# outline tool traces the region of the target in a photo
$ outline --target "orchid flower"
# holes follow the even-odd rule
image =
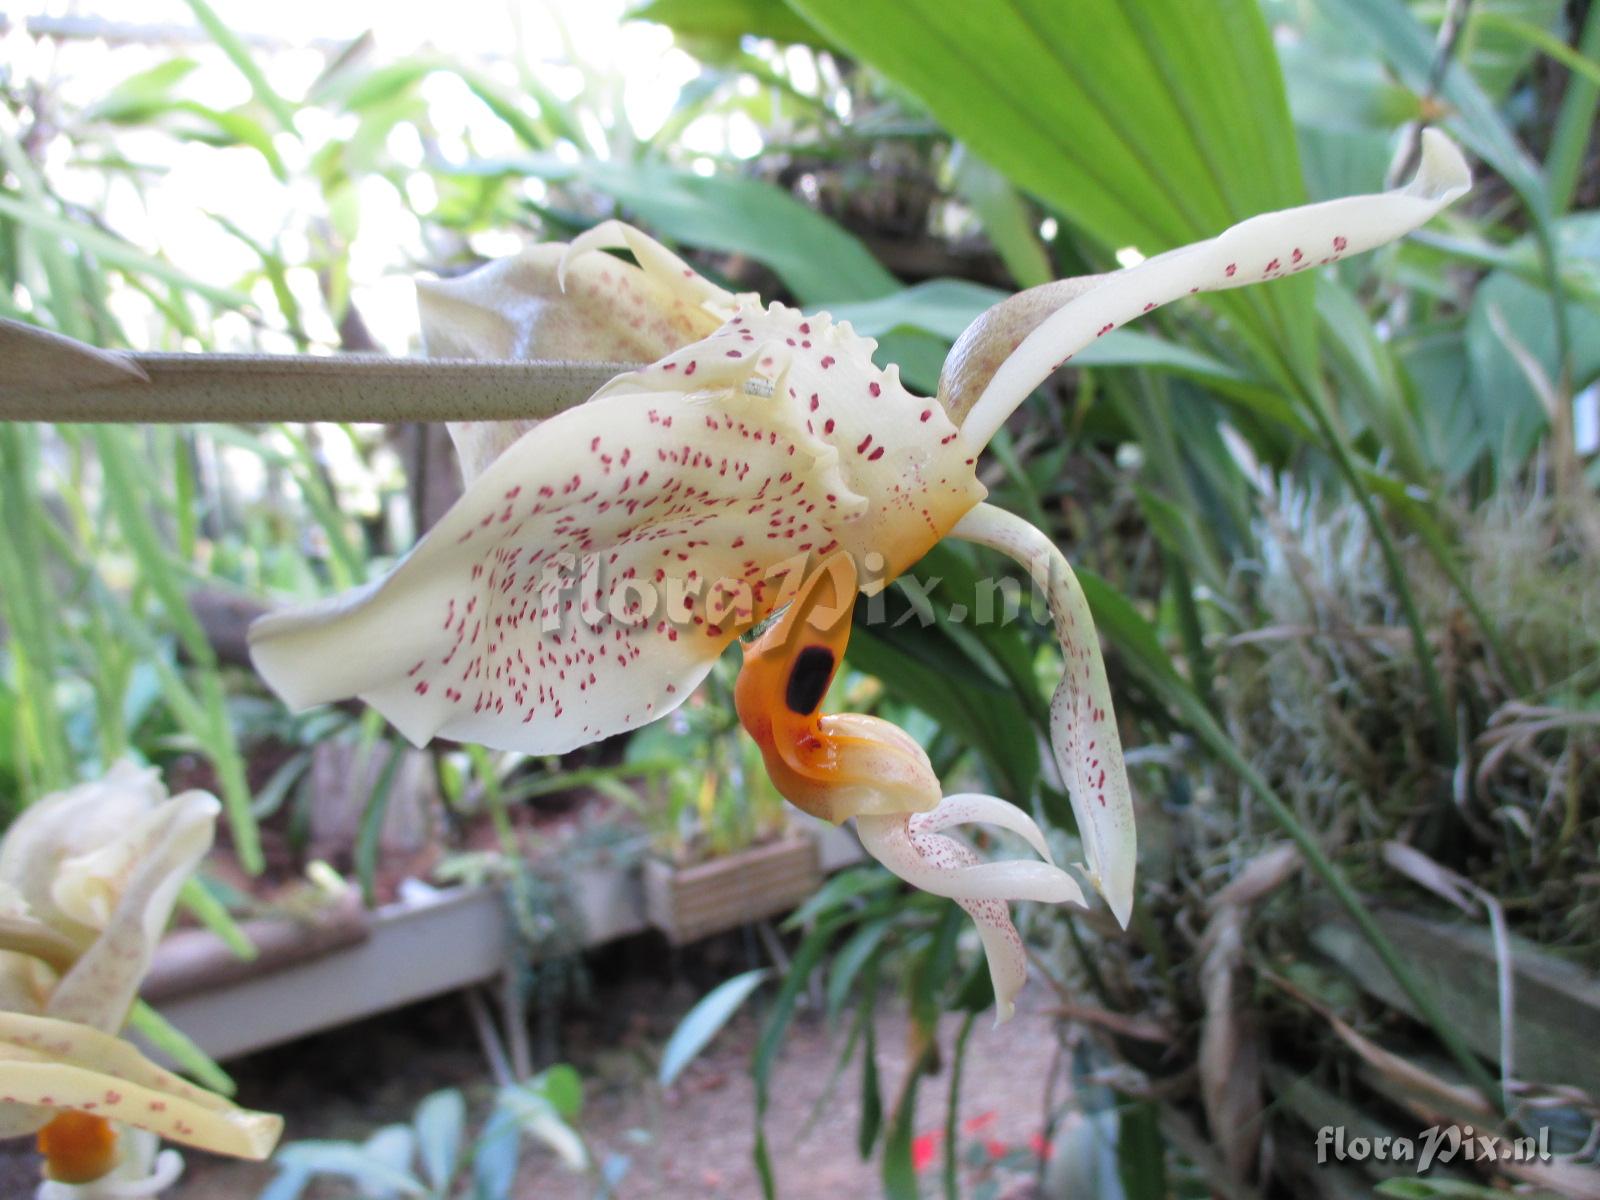
[[[122,1028],[184,882],[210,847],[220,804],[200,790],[169,798],[157,772],[122,761],[100,780],[45,797],[19,814],[0,842],[0,1138],[36,1134],[48,1175],[38,1194],[40,1200],[109,1200],[156,1195],[176,1178],[182,1163],[175,1151],[157,1149],[161,1138],[243,1157],[264,1158],[278,1139],[281,1118],[242,1110],[156,1066],[115,1034]]]
[[[975,468],[985,445],[1028,394],[1076,351],[1141,314],[1195,293],[1272,280],[1381,245],[1423,224],[1468,187],[1468,169],[1453,143],[1429,131],[1416,178],[1407,187],[1256,216],[1207,241],[1158,255],[1124,271],[1033,287],[983,313],[953,347],[934,400],[913,396],[846,323],[722,290],[640,232],[610,220],[563,247],[543,247],[423,292],[427,345],[460,354],[613,355],[632,345],[659,356],[531,431],[481,439],[469,454],[466,493],[390,574],[352,593],[259,620],[251,632],[253,659],[268,683],[296,709],[359,695],[419,745],[436,735],[536,754],[558,754],[660,718],[685,700],[730,642],[791,600],[811,561],[848,555],[866,592],[879,590],[948,534],[994,548],[1021,562],[1046,593],[1067,668],[1052,703],[1051,743],[1083,837],[1087,876],[1125,926],[1131,914],[1135,843],[1132,806],[1101,656],[1088,608],[1064,558],[1045,534],[985,501]],[[920,873],[943,818],[909,748],[876,727],[860,754],[903,754],[907,776],[885,791],[837,801],[837,810],[899,820],[881,806],[905,787],[923,815],[903,828],[922,865],[895,849],[899,826],[864,835]],[[637,267],[599,251],[629,249]]]
[[[857,580],[853,559],[839,551],[805,583],[778,619],[744,648],[744,663],[736,688],[736,705],[742,725],[761,749],[770,778],[783,795],[806,813],[838,824],[852,816],[863,847],[892,872],[927,892],[956,900],[975,920],[986,954],[996,999],[997,1023],[1009,1019],[1026,973],[1026,955],[1005,903],[1009,900],[1086,903],[1080,885],[1053,862],[1045,837],[1032,819],[1016,806],[986,795],[962,794],[941,798],[939,782],[921,745],[894,724],[859,713],[819,716],[819,709],[841,661],[848,639]],[[973,850],[940,831],[973,822],[995,825],[1021,835],[1045,860],[979,863]]]

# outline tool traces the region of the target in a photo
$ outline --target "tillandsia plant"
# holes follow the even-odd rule
[[[178,1153],[158,1146],[164,1139],[244,1158],[265,1159],[282,1130],[280,1117],[245,1110],[162,1069],[119,1036],[182,886],[211,845],[220,804],[200,790],[169,798],[156,771],[123,761],[100,780],[44,797],[19,815],[0,843],[0,1138],[36,1134],[45,1169],[38,1200],[116,1200],[160,1194],[183,1169]]]
[[[1468,188],[1468,169],[1452,142],[1430,130],[1416,178],[1407,187],[1256,216],[1207,241],[1161,254],[1127,270],[1032,287],[981,314],[951,350],[934,400],[913,396],[847,323],[723,290],[638,230],[611,220],[564,246],[544,246],[421,291],[428,351],[465,357],[650,358],[649,364],[612,380],[584,404],[542,423],[457,427],[468,486],[462,498],[389,576],[328,602],[264,617],[251,630],[253,661],[270,684],[295,708],[361,696],[419,745],[438,735],[532,753],[557,754],[657,719],[681,703],[730,643],[794,599],[813,562],[848,558],[855,586],[874,594],[948,534],[999,550],[1022,564],[1047,596],[1066,667],[1051,707],[1051,742],[1083,839],[1086,875],[1124,926],[1133,907],[1134,819],[1115,717],[1089,608],[1062,553],[1041,530],[989,504],[977,476],[978,455],[1027,395],[1078,350],[1143,313],[1195,293],[1279,279],[1388,242],[1421,225]],[[905,758],[910,785],[877,791],[847,775],[809,780],[789,798],[839,819],[866,812],[868,846],[918,885],[945,884],[970,865],[928,838],[953,820],[994,820],[1002,809],[968,800],[947,810],[904,735],[875,724],[858,730],[862,751]],[[983,905],[1026,894],[994,874],[994,885],[962,898]],[[1080,898],[1054,881],[1050,899]],[[626,248],[638,266],[599,251]]]

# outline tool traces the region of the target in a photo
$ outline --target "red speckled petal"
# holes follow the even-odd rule
[[[496,460],[410,555],[385,580],[323,604],[263,618],[251,630],[252,659],[269,684],[295,708],[360,695],[419,745],[436,735],[533,753],[558,753],[654,720],[680,704],[734,636],[769,611],[777,589],[769,573],[795,556],[833,551],[836,527],[859,515],[864,502],[843,487],[836,451],[808,434],[796,406],[772,400],[773,382],[760,366],[723,360],[701,373],[708,388],[691,396],[619,390],[546,422]],[[781,353],[760,355],[772,372],[782,372]]]
[[[1415,179],[1406,187],[1385,193],[1343,198],[1257,216],[1234,226],[1213,239],[1160,254],[1132,268],[1084,280],[1066,280],[1021,293],[979,317],[952,349],[940,391],[969,445],[985,446],[1017,405],[1071,355],[1100,336],[1153,309],[1196,292],[1222,290],[1280,278],[1391,242],[1425,223],[1470,187],[1470,173],[1457,147],[1441,133],[1430,129],[1423,134],[1422,160]]]
[[[1088,605],[1065,557],[1046,536],[1023,519],[985,503],[972,510],[954,529],[952,535],[1000,550],[1024,566],[1046,596],[1065,662],[1063,676],[1051,704],[1051,738],[1056,764],[1067,786],[1086,854],[1089,876],[1124,928],[1132,913],[1136,847],[1133,806],[1100,646]]]
[[[157,1067],[126,1042],[72,1022],[0,1012],[0,1137],[22,1135],[41,1127],[62,1109],[81,1111],[158,1134],[165,1139],[237,1157],[260,1160],[270,1155],[282,1131],[281,1117],[244,1110]]]
[[[719,326],[733,308],[735,297],[693,273],[681,260],[638,231],[612,221],[592,230],[572,244],[537,244],[514,257],[493,261],[461,277],[417,283],[423,342],[430,357],[482,359],[537,359],[596,362],[650,362],[705,336]],[[454,422],[449,425],[468,483],[536,421]],[[631,248],[641,265],[635,266],[598,250],[607,244]]]

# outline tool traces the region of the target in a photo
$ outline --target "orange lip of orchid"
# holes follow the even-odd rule
[[[799,589],[788,609],[758,638],[744,647],[745,661],[734,693],[739,719],[762,751],[768,773],[779,792],[803,811],[836,824],[854,815],[927,811],[940,802],[939,784],[924,751],[916,741],[887,721],[859,714],[820,715],[820,706],[839,668],[849,637],[858,578],[854,560],[845,552],[829,557]]]
[[[842,552],[827,558],[796,592],[790,604],[764,633],[745,646],[745,661],[734,692],[739,718],[762,752],[770,779],[784,796],[808,814],[837,823],[854,816],[863,848],[892,872],[925,891],[955,900],[974,918],[988,959],[999,1020],[1007,1019],[1026,974],[1025,952],[1006,905],[1009,899],[1085,903],[1078,883],[1053,863],[1043,834],[1023,810],[992,797],[969,794],[942,797],[938,779],[921,745],[892,723],[866,714],[820,714],[821,705],[840,664],[849,636],[858,578],[853,558]],[[996,825],[1021,835],[1044,859],[981,862],[971,848],[942,834],[944,828],[976,822]]]

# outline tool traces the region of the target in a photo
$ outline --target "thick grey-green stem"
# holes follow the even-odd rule
[[[420,359],[343,355],[142,354],[103,350],[17,322],[0,321],[0,419],[63,422],[249,422],[280,421],[381,422],[540,419],[580,404],[611,378],[632,368],[634,364]]]

